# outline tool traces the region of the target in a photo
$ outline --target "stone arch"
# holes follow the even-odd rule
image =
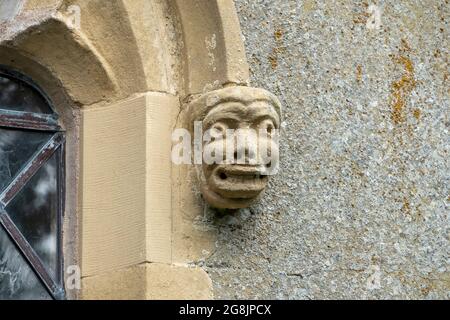
[[[202,93],[209,90],[220,88],[228,84],[243,85],[248,85],[249,71],[237,15],[234,8],[234,4],[232,0],[205,1],[191,0],[187,1],[179,0],[173,0],[180,19],[183,33],[184,51],[184,80],[187,94]]]
[[[3,47],[12,48],[24,56],[32,57],[34,61],[47,68],[59,79],[73,101],[80,105],[89,105],[103,100],[112,101],[126,97],[134,92],[157,91],[183,95],[201,93],[209,89],[216,89],[231,83],[241,85],[248,85],[248,66],[233,1],[178,0],[162,1],[127,0],[109,1],[47,0],[53,5],[42,8],[26,7],[9,23],[3,24],[0,39]],[[75,5],[80,7],[80,28],[74,28],[68,8]]]

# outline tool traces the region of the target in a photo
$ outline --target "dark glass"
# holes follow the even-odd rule
[[[29,131],[0,128],[0,193],[4,190],[22,168],[29,162],[35,152],[36,152],[54,135],[50,133],[35,132]]]
[[[16,111],[50,114],[54,112],[49,106],[47,102],[38,91],[26,83],[4,75],[0,75],[0,109],[4,109]]]
[[[0,226],[0,300],[50,300],[51,297],[37,276],[32,270],[24,258],[19,252],[2,226]]]
[[[58,183],[58,178],[57,157],[55,153],[36,173],[17,195],[13,199],[6,208],[7,212],[16,226],[24,236],[40,258],[50,274],[57,283],[58,280],[57,274],[58,270],[58,230],[57,226],[58,220],[58,199],[57,195]]]

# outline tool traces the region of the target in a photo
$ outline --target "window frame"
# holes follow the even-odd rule
[[[66,167],[65,160],[66,154],[65,150],[66,132],[60,124],[58,115],[51,101],[42,89],[26,76],[4,66],[0,65],[0,75],[28,85],[45,99],[46,103],[54,113],[46,114],[7,110],[0,105],[0,128],[53,133],[52,137],[33,155],[0,194],[0,224],[16,246],[17,249],[23,256],[49,293],[53,299],[60,300],[65,299],[64,278],[63,233],[63,224],[65,205],[65,173]],[[49,272],[38,255],[14,223],[5,209],[6,207],[45,163],[55,155],[57,159],[57,196],[58,200],[57,225],[57,258],[58,264],[57,279],[53,279]]]

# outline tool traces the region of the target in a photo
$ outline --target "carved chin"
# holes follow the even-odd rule
[[[223,165],[215,168],[209,177],[207,183],[202,186],[205,199],[213,206],[219,208],[226,208],[235,209],[247,207],[255,200],[266,187],[268,180],[268,176],[262,176],[258,167],[246,165],[245,166],[235,165]]]

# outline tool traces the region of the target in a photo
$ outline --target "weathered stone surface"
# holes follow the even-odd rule
[[[215,253],[203,263],[213,282],[216,298],[288,298],[295,299],[328,298],[431,298],[450,299],[450,234],[448,210],[448,148],[449,8],[445,1],[409,2],[383,1],[380,30],[367,28],[369,1],[333,1],[235,0],[244,35],[251,72],[251,84],[269,90],[281,98],[285,113],[285,128],[281,143],[281,171],[272,181],[259,204],[231,215],[215,213],[215,225],[219,231]]]

